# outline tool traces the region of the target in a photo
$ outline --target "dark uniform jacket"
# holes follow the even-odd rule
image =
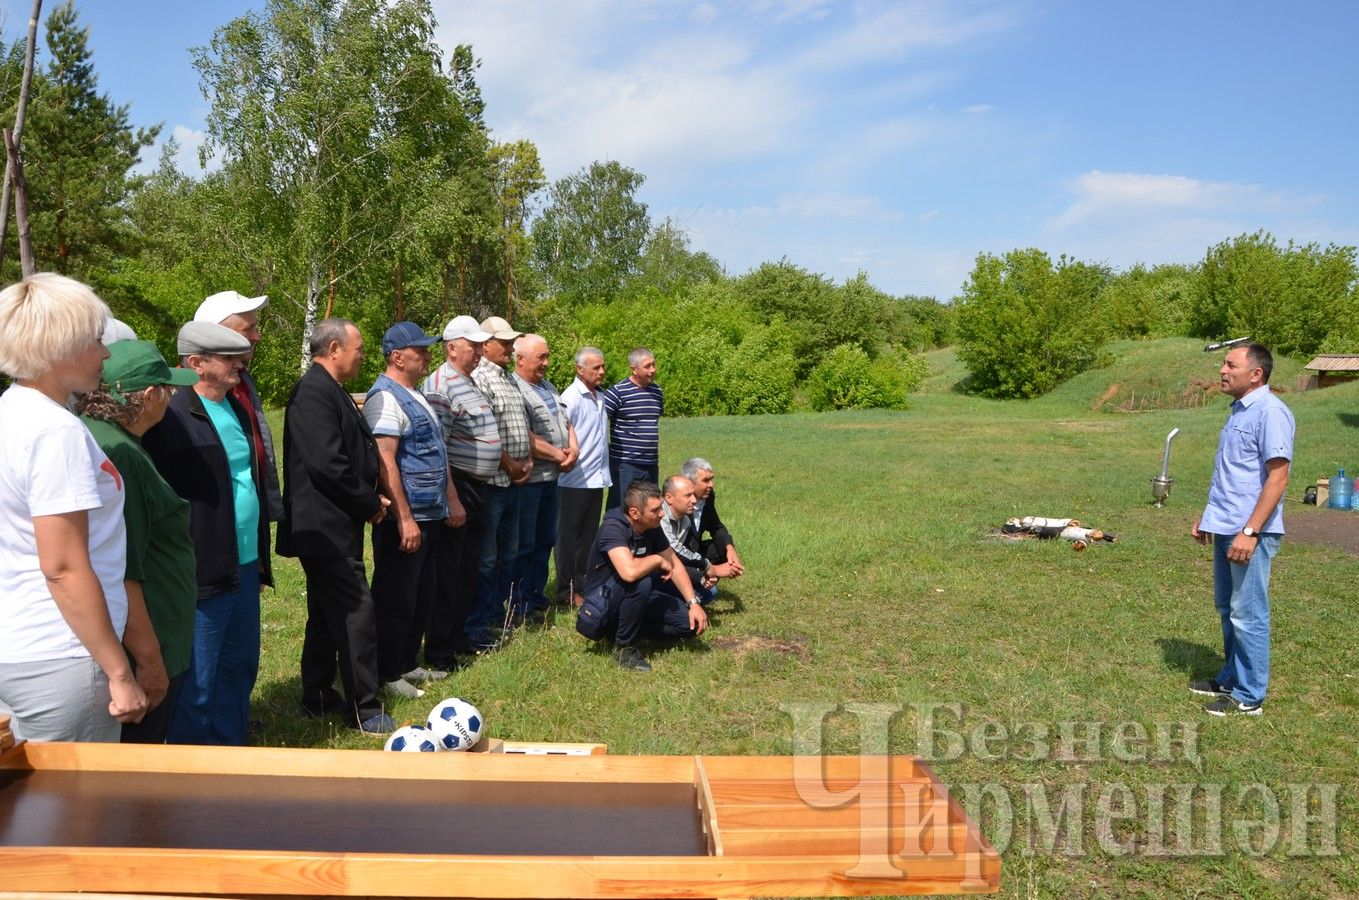
[[[278,552],[284,556],[362,558],[364,526],[380,509],[378,484],[379,458],[374,436],[349,394],[322,366],[313,364],[300,380],[287,404],[283,439],[284,483],[283,498],[284,514],[278,525]]]

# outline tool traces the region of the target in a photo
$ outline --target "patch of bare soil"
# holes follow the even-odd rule
[[[753,636],[720,636],[712,639],[709,644],[717,649],[743,653],[766,651],[803,658],[810,657],[811,651],[806,640],[801,638],[786,639],[755,635]]]
[[[1309,545],[1323,546],[1341,550],[1353,556],[1359,556],[1359,512],[1290,504],[1285,512],[1286,541],[1293,541]]]
[[[1099,409],[1117,394],[1121,387],[1120,383],[1115,382],[1108,387],[1094,402],[1089,409],[1094,411]]]

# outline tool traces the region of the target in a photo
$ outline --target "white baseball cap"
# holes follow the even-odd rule
[[[247,297],[233,290],[216,293],[208,297],[201,303],[193,317],[193,321],[219,324],[231,315],[256,311],[268,302],[267,296]]]
[[[476,320],[469,315],[460,315],[451,320],[445,327],[442,334],[443,339],[447,341],[462,338],[474,343],[483,343],[491,338],[490,334],[482,330]]]

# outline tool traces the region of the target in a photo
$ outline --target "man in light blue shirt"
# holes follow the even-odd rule
[[[1295,429],[1294,417],[1285,404],[1272,394],[1268,386],[1273,360],[1268,349],[1253,343],[1235,347],[1228,353],[1220,371],[1222,392],[1234,398],[1220,437],[1206,508],[1190,532],[1202,544],[1212,543],[1214,550],[1214,600],[1221,620],[1225,663],[1214,679],[1190,683],[1191,692],[1217,698],[1204,709],[1212,715],[1261,715],[1269,676],[1269,613],[1268,586],[1271,564],[1284,534],[1282,504],[1288,481]]]

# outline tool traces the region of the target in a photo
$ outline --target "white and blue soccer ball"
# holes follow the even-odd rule
[[[484,720],[478,709],[467,701],[460,698],[448,698],[438,703],[431,711],[428,718],[428,729],[445,750],[460,751],[470,750],[479,740],[483,730]]]
[[[405,725],[393,731],[386,741],[384,747],[386,751],[407,752],[437,752],[443,749],[439,739],[426,727],[419,725]]]

